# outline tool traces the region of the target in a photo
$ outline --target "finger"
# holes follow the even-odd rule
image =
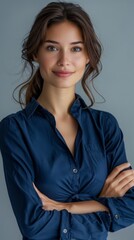
[[[129,180],[129,176],[130,177],[132,181],[132,178],[134,181],[134,170],[126,170],[124,171],[119,174],[118,175],[115,179],[115,183],[117,180],[117,183],[119,183],[124,180],[124,181],[127,180],[125,181]]]
[[[113,169],[113,171],[109,174],[108,179],[110,181],[111,181],[122,171],[128,168],[129,166],[130,168],[130,163],[124,163],[120,165],[119,165]]]
[[[107,178],[106,183],[103,188],[103,191],[101,192],[105,192],[109,191],[109,189],[110,187],[110,191],[116,189],[116,191],[120,191],[123,187],[131,181],[134,180],[134,170],[130,169],[132,170],[126,170],[118,174],[115,178],[111,180],[112,179]]]
[[[38,194],[40,198],[44,197],[44,194],[39,191],[37,187],[36,187],[34,183],[33,184],[34,188],[37,193]]]
[[[46,211],[51,211],[56,209],[53,207],[45,206],[47,207],[43,206],[42,209]]]
[[[122,192],[121,197],[125,195],[129,189],[132,189],[130,188],[134,187],[134,181],[132,181],[130,182],[122,188]]]
[[[37,188],[33,182],[33,186],[35,190],[38,194],[42,194],[41,193]]]
[[[130,175],[128,176],[121,181],[120,181],[119,185],[118,183],[120,189],[122,189],[123,188],[131,182],[134,181],[134,176],[132,175]]]
[[[127,179],[125,179],[121,182],[116,185],[115,182],[112,183],[109,188],[107,192],[108,195],[109,193],[111,197],[120,197],[124,196],[124,195],[134,184],[134,179],[132,175],[131,174],[128,178],[127,176]]]

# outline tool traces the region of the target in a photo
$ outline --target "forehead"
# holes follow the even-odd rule
[[[45,41],[48,40],[53,40],[59,42],[68,42],[83,41],[83,38],[81,29],[74,23],[67,21],[66,21],[59,23],[55,23],[49,27],[47,29],[45,35]]]

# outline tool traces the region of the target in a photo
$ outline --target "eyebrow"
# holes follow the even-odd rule
[[[43,42],[45,43],[49,43],[60,44],[59,42],[51,40],[47,40]],[[69,43],[72,45],[77,44],[84,44],[84,42],[82,41],[75,41],[77,42],[73,42]]]

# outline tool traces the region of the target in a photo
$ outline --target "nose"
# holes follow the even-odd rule
[[[70,57],[68,52],[63,50],[63,51],[60,52],[57,64],[59,65],[57,66],[66,66],[70,65]]]

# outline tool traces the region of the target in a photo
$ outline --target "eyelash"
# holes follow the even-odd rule
[[[56,51],[57,51],[60,49],[52,45],[50,45],[46,47],[47,50],[51,52]],[[77,46],[75,47],[74,47],[70,50],[73,52],[81,52],[82,50],[82,48]]]
[[[81,52],[82,50],[82,48],[80,47],[73,47],[72,51],[75,52]],[[76,49],[77,49],[77,50],[76,51]],[[79,49],[79,50],[78,51],[78,49]]]
[[[45,48],[49,51],[56,51],[59,49],[57,47],[53,46],[49,45],[51,46],[47,46],[47,48]],[[55,49],[56,50],[54,50],[54,49]]]

